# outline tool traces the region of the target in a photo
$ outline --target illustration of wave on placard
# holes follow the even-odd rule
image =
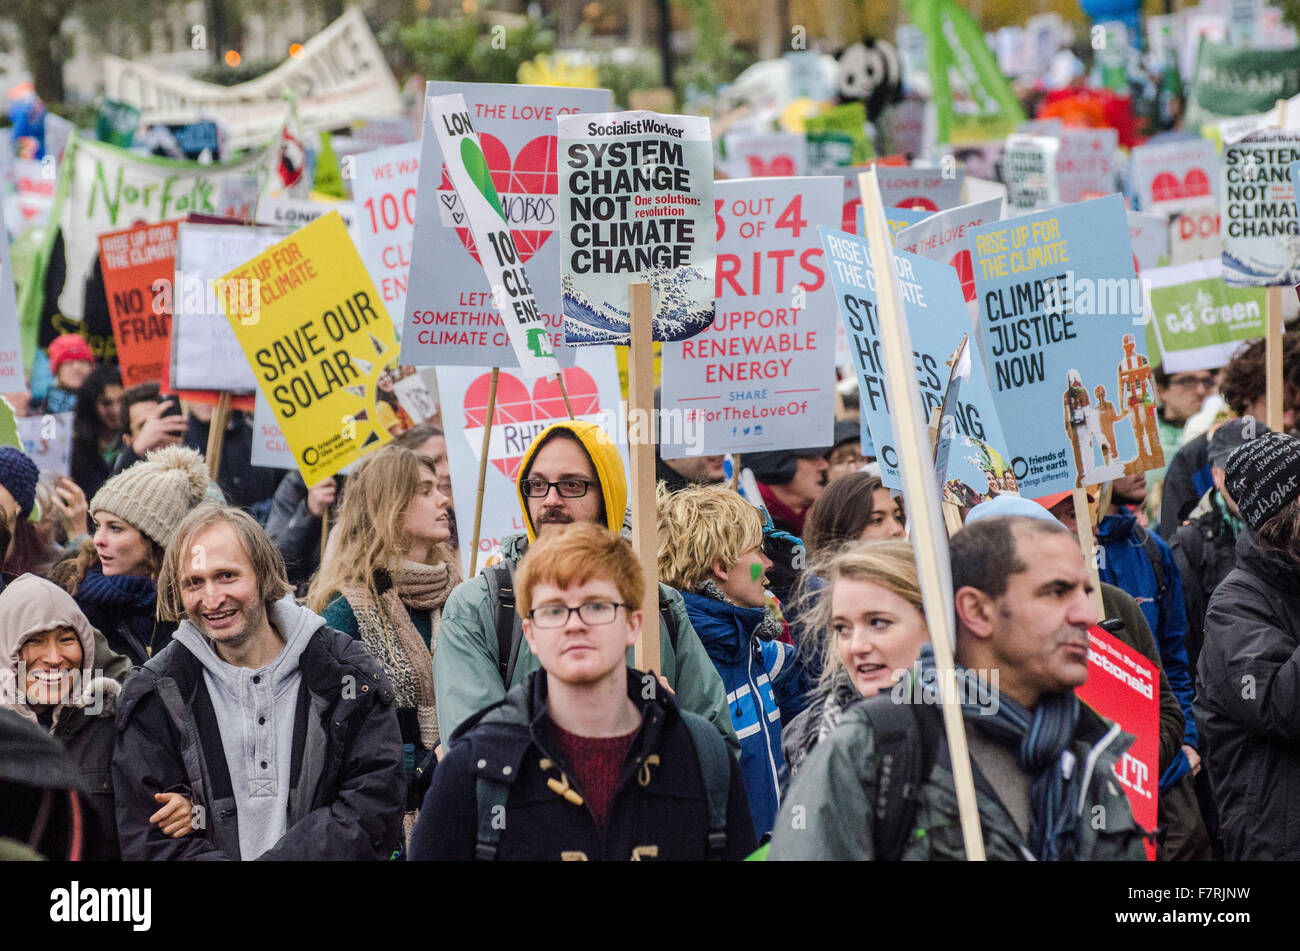
[[[1230,277],[1233,283],[1240,286],[1265,286],[1278,283],[1279,275],[1275,268],[1263,269],[1226,250],[1221,254],[1224,277]],[[1297,267],[1293,264],[1286,274],[1294,273]],[[1293,249],[1293,262],[1296,256]]]
[[[656,340],[675,341],[689,338],[705,330],[714,320],[714,303],[711,298],[712,280],[700,267],[692,265],[676,269],[663,268],[646,271],[646,279],[651,284],[657,298],[656,314],[654,320],[654,336]],[[572,273],[564,273],[562,280],[562,300],[565,340],[575,344],[602,343],[626,338],[630,331],[630,316],[628,312],[606,301],[594,302],[575,284]],[[699,297],[701,288],[706,296],[704,300]]]

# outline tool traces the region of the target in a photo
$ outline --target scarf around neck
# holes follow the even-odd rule
[[[110,607],[125,608],[152,613],[157,602],[157,589],[153,579],[146,576],[124,575],[105,576],[100,565],[96,564],[88,568],[76,592],[77,599],[98,605]]]
[[[780,637],[784,629],[781,617],[775,613],[770,603],[763,608],[763,616],[752,633],[761,640],[768,641],[775,640]],[[757,610],[750,608],[744,608],[729,600],[713,578],[706,578],[699,586],[695,593],[722,603],[745,610]]]

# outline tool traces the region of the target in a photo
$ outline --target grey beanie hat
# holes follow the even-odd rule
[[[208,469],[202,456],[192,449],[181,446],[169,446],[157,450],[108,480],[90,502],[90,515],[106,511],[125,521],[164,548],[169,546],[180,523],[189,512],[204,500],[209,484]]]

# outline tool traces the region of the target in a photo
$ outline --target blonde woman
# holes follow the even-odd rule
[[[807,708],[785,727],[782,747],[792,776],[815,745],[835,728],[844,709],[855,700],[889,690],[916,661],[929,637],[911,543],[895,540],[875,540],[840,552],[826,563],[825,574],[829,586],[816,595],[817,630],[824,630],[822,678]]]
[[[435,460],[403,446],[390,445],[365,458],[350,477],[328,553],[308,592],[307,604],[332,627],[360,640],[380,664],[394,688],[408,781],[408,812],[417,809],[420,801],[414,787],[415,771],[439,745],[432,668],[439,619],[447,596],[460,579],[458,567],[449,546],[448,497],[439,491]]]

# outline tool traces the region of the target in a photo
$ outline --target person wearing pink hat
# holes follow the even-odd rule
[[[78,334],[67,333],[56,337],[47,348],[50,370],[55,382],[47,392],[41,405],[33,405],[32,410],[53,413],[69,412],[75,408],[78,390],[86,380],[95,365],[95,356],[86,340]]]

